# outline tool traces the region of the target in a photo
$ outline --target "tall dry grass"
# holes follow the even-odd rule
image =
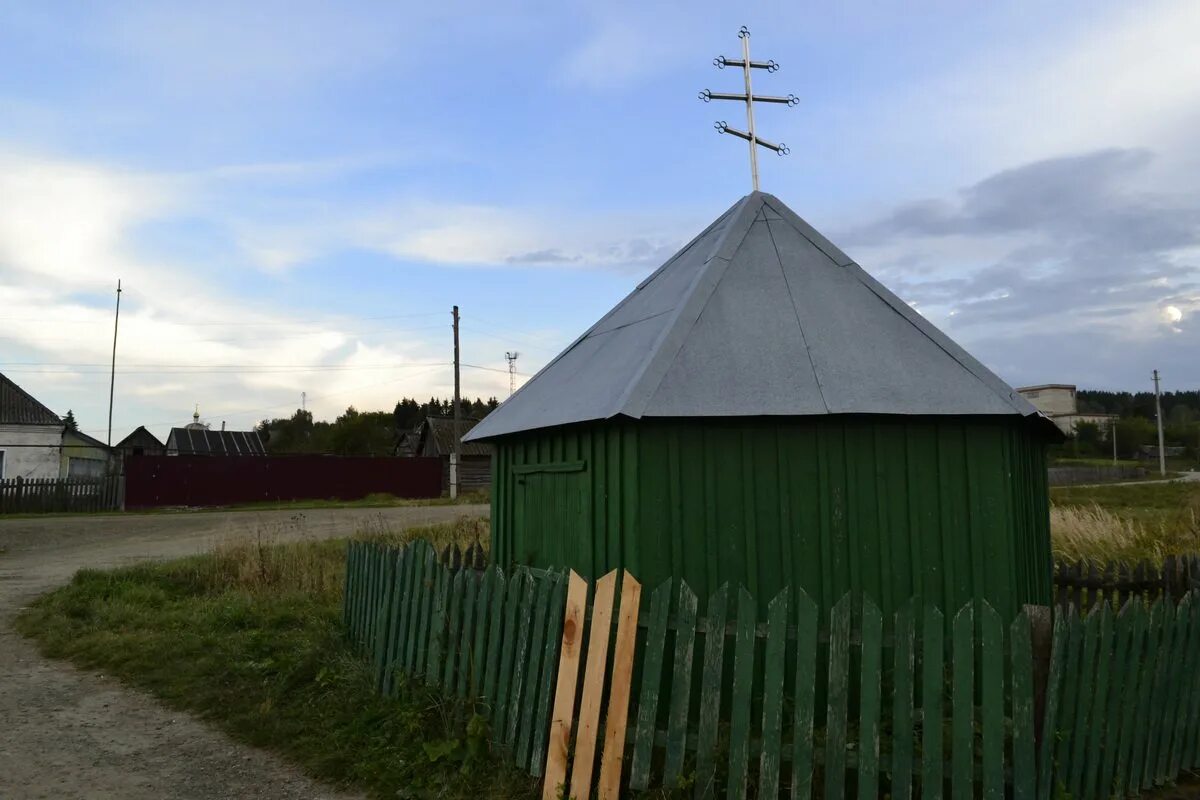
[[[312,540],[284,541],[275,533],[261,531],[254,536],[231,539],[218,543],[210,557],[212,576],[217,585],[258,593],[279,593],[299,592],[323,597],[340,595],[344,573],[344,547],[338,542]]]
[[[1158,563],[1169,555],[1200,553],[1200,527],[1195,510],[1190,508],[1180,519],[1168,523],[1163,521],[1143,522],[1118,515],[1095,504],[1079,506],[1051,506],[1051,537],[1054,554],[1061,558],[1099,562],[1118,561],[1133,563],[1143,559]]]

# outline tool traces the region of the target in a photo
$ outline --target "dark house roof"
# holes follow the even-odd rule
[[[163,443],[159,441],[156,437],[143,426],[140,426],[115,445],[118,448],[130,448],[134,447],[153,448],[164,448]]]
[[[467,439],[475,440],[558,425],[617,417],[727,417],[849,414],[1040,416],[1035,407],[876,280],[771,194],[755,192],[743,198],[643,282],[635,290],[470,432]]]
[[[180,455],[210,455],[257,456],[266,454],[265,448],[257,431],[218,431],[202,429],[172,428],[168,437],[167,446],[168,451]]]
[[[453,452],[454,422],[453,418],[427,417],[418,430],[419,437],[416,447],[416,454],[423,456],[448,456]],[[481,443],[463,441],[460,452],[462,456],[491,456],[491,446]],[[462,436],[464,436],[478,424],[479,420],[469,419],[460,419]]]
[[[62,425],[60,417],[5,376],[0,373],[0,424],[35,425]]]

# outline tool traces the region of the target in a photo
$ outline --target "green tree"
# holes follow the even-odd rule
[[[78,431],[78,427],[77,422],[72,410],[69,409],[64,419],[65,428],[72,431]]]

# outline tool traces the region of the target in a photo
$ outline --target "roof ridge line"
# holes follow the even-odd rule
[[[804,330],[804,324],[796,304],[795,296],[775,240],[774,234],[770,226],[771,219],[764,219],[772,246],[776,256],[778,266],[786,288],[800,335],[819,395],[827,413],[831,413],[831,409],[824,393],[824,387],[817,369],[808,340]],[[787,222],[781,218],[780,222]]]
[[[655,269],[620,300],[605,314],[535,373],[501,404],[501,407],[518,396],[541,375],[552,367],[592,334],[610,317],[654,278],[694,246],[715,227],[731,215],[734,210],[750,196],[748,195],[730,207],[700,233],[694,237],[663,264]]]
[[[635,418],[640,418],[684,344],[688,332],[692,329],[732,260],[732,256],[740,246],[761,212],[764,200],[762,193],[756,191],[742,198],[728,213],[734,215],[713,245],[709,255],[675,307],[672,319],[667,323],[619,398],[611,415],[623,414]],[[685,318],[685,311],[687,315],[686,327],[680,325]],[[718,262],[722,262],[718,272],[714,272]]]

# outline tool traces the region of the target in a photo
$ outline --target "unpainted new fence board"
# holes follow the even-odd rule
[[[740,587],[738,594],[729,729],[729,752],[727,776],[726,797],[745,798],[748,774],[751,716],[751,700],[754,678],[756,603],[745,587]]]
[[[830,614],[830,631],[827,710],[826,716],[825,763],[825,800],[841,800],[844,794],[846,757],[851,625],[851,594],[845,594],[832,608]]]
[[[914,683],[915,653],[914,649],[915,631],[914,604],[911,599],[900,607],[894,618],[893,678],[891,790],[892,800],[910,800],[912,795],[913,742],[914,738]]]
[[[974,619],[972,607],[968,604],[958,611],[952,623],[953,652],[951,779],[954,798],[968,798],[974,795]]]
[[[662,682],[662,668],[667,636],[667,621],[673,580],[667,579],[652,592],[647,616],[649,621],[643,658],[642,674],[629,783],[631,790],[644,790],[650,786],[651,763]]]
[[[543,800],[557,800],[566,795],[566,777],[575,705],[587,600],[588,583],[572,570],[569,576],[554,703],[543,784]]]
[[[1032,622],[1027,611],[1021,611],[1010,627],[1011,698],[1012,736],[1012,800],[1032,800],[1036,797],[1037,779],[1036,773],[1033,670],[1033,654],[1031,628]]]
[[[869,598],[864,597],[862,601],[859,710],[858,775],[858,800],[875,800],[878,793],[878,771],[880,746],[881,684],[883,621],[881,612]]]
[[[715,796],[716,792],[716,745],[721,706],[722,684],[722,674],[724,662],[724,635],[728,597],[728,585],[723,585],[708,599],[701,690],[696,766],[695,796],[699,798]]]
[[[607,664],[607,654],[611,630],[611,619],[617,572],[612,571],[598,580],[596,584],[588,642],[582,697],[579,710],[579,726],[571,772],[571,784],[570,797],[574,800],[588,800],[591,793],[603,690]]]
[[[782,744],[784,699],[784,684],[786,668],[789,592],[785,587],[773,598],[768,607],[766,643],[764,652],[762,701],[761,746],[758,780],[759,796],[776,798],[780,796],[780,776],[782,757]]]
[[[664,785],[670,788],[678,785],[682,775],[692,694],[692,680],[696,622],[698,599],[686,582],[681,580],[676,618],[676,636],[672,676],[670,687],[670,705],[668,713],[668,728],[663,780]]]
[[[641,593],[641,585],[627,570],[623,575],[619,616],[613,660],[611,683],[605,727],[605,738],[597,791],[598,800],[615,800],[619,797],[626,739],[626,732]]]
[[[982,773],[982,795],[985,800],[1003,800],[1005,792],[1004,755],[1005,751],[1004,708],[1004,627],[999,614],[985,601],[980,603],[980,624],[981,642],[980,698]]]
[[[943,736],[941,724],[932,724],[943,719],[944,643],[944,614],[932,605],[925,607],[922,628],[922,717],[923,721],[922,728],[922,772],[921,783],[923,800],[940,800],[943,795]]]

